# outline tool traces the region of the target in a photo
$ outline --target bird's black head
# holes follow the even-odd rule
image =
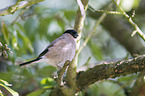
[[[74,38],[77,38],[78,36],[77,32],[74,30],[66,30],[64,33],[64,34],[67,33],[71,34]]]

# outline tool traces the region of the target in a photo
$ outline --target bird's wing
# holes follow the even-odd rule
[[[60,37],[56,39],[46,47],[46,48],[38,57],[38,58],[43,56],[50,51],[49,50],[49,49],[54,48],[54,49],[65,45],[67,42],[67,40],[61,36],[62,37]]]

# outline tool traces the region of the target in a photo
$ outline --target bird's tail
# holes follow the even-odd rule
[[[39,60],[43,58],[39,57],[35,59],[30,61],[19,64],[19,66],[21,66],[26,65]]]

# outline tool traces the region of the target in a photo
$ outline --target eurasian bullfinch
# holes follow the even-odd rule
[[[77,32],[74,30],[67,30],[63,33],[64,34],[54,40],[53,42],[49,44],[46,48],[37,58],[27,62],[21,63],[20,66],[26,65],[32,63],[36,61],[40,61],[42,60],[43,62],[47,62],[47,63],[56,67],[59,69],[61,69],[62,68],[64,64],[67,60],[72,61],[73,58],[75,54],[76,46],[76,39],[78,36]]]

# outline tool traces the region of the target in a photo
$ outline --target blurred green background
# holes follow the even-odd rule
[[[0,79],[4,80],[8,82],[13,85],[9,86],[9,87],[17,92],[22,96],[48,96],[51,90],[55,86],[55,82],[52,78],[52,73],[57,70],[52,66],[47,65],[49,64],[41,63],[33,64],[23,67],[19,67],[18,64],[23,62],[27,60],[30,60],[34,58],[45,49],[46,46],[56,38],[60,36],[66,29],[74,27],[76,12],[78,8],[78,3],[74,0],[44,0],[44,1],[29,7],[21,9],[11,14],[3,16],[0,16],[0,42],[2,43],[2,47],[10,48],[10,50],[0,50],[2,55],[0,58]],[[89,66],[93,66],[104,61],[113,61],[120,60],[126,58],[132,58],[132,53],[115,37],[112,34],[110,30],[104,27],[104,25],[99,25],[95,33],[91,38],[87,45],[82,51],[79,56],[78,63],[78,70],[83,70],[89,67]],[[127,96],[133,90],[135,83],[138,79],[138,74],[133,74],[116,78],[98,82],[90,86],[89,89],[79,93],[80,96]],[[84,25],[83,33],[82,34],[81,43],[83,42],[97,21],[98,18],[92,15],[92,13],[88,9]],[[141,6],[143,0],[119,0],[121,1],[120,5],[128,14],[132,14],[132,9],[138,10]],[[102,9],[108,5],[112,0],[90,0],[88,5],[92,7],[96,10]],[[145,32],[145,12],[137,13],[134,18],[135,21],[141,29],[141,30]],[[0,9],[10,6],[16,3],[18,0],[0,0]],[[136,41],[139,42],[140,46],[136,46],[141,50],[136,50],[143,55],[142,51],[145,45],[143,40],[139,37]],[[127,22],[127,20],[122,16],[117,16],[117,18],[120,18],[117,23],[121,22],[121,18],[122,19]],[[126,35],[124,37],[119,37],[122,32],[118,33],[118,38],[123,40]],[[89,65],[84,65],[89,58]],[[133,27],[132,30],[128,29],[131,33],[133,31]],[[130,32],[130,37],[128,38],[133,38]],[[9,46],[5,46],[6,43]],[[7,59],[4,57],[8,57]]]

